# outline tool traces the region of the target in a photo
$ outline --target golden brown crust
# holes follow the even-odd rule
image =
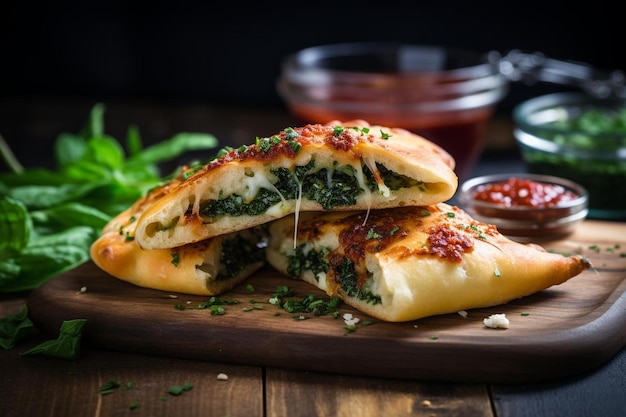
[[[181,179],[174,179],[168,183],[151,191],[126,210],[118,215],[105,226],[100,237],[93,243],[90,249],[91,258],[101,269],[115,277],[139,286],[166,291],[200,295],[217,295],[235,286],[261,267],[264,263],[260,255],[259,260],[244,267],[233,276],[223,277],[219,274],[224,270],[221,257],[223,244],[231,239],[244,239],[254,244],[264,237],[252,230],[244,231],[239,234],[231,234],[172,249],[143,250],[134,239],[137,218],[150,205],[167,195]]]
[[[141,247],[150,249],[173,247],[265,223],[298,211],[362,210],[410,205],[425,205],[445,201],[453,196],[458,184],[453,168],[454,162],[450,156],[435,144],[405,130],[369,125],[362,121],[352,121],[353,125],[337,123],[331,125],[310,125],[293,129],[286,129],[271,137],[259,139],[257,144],[235,150],[211,162],[193,176],[182,182],[166,197],[152,205],[138,221],[136,237]],[[318,202],[306,198],[306,189],[301,199],[293,197],[283,199],[261,214],[222,215],[209,215],[201,211],[203,202],[223,199],[234,194],[239,195],[247,202],[251,201],[261,188],[274,192],[276,179],[271,169],[286,168],[291,171],[312,162],[315,170],[327,167],[329,173],[338,167],[332,162],[354,167],[363,191],[353,203],[324,207]],[[380,178],[376,164],[411,179],[411,185],[389,191],[383,183],[374,193],[365,185],[364,171],[374,169],[374,177]]]
[[[579,256],[566,257],[546,251],[536,245],[526,245],[512,241],[500,234],[494,226],[478,222],[458,208],[443,203],[427,207],[410,207],[372,211],[367,219],[364,212],[316,214],[304,216],[298,223],[298,245],[309,242],[306,250],[327,248],[328,271],[315,277],[311,271],[302,271],[300,278],[324,290],[330,295],[338,295],[348,304],[374,317],[388,321],[406,321],[434,315],[457,312],[461,310],[498,305],[562,283],[579,274],[590,266],[587,260]],[[288,256],[293,254],[293,217],[275,221],[270,227],[270,242],[266,254],[268,262],[281,272],[288,274]],[[360,298],[350,288],[368,296]]]

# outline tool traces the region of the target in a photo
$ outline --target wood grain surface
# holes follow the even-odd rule
[[[194,308],[207,301],[207,297],[168,293],[134,286],[110,276],[89,263],[52,279],[31,294],[27,302],[31,318],[44,332],[57,333],[63,320],[85,318],[87,322],[83,330],[85,342],[107,349],[167,356],[288,369],[407,379],[423,379],[437,381],[504,383],[538,381],[567,376],[593,369],[613,357],[626,343],[626,224],[587,220],[566,240],[543,243],[548,249],[565,253],[583,253],[595,267],[563,284],[501,306],[471,310],[466,318],[454,313],[405,323],[387,323],[378,321],[348,333],[341,318],[292,315],[267,302],[278,285],[289,285],[299,297],[310,294],[326,297],[321,291],[303,282],[292,280],[267,267],[222,297],[239,303],[227,306],[225,315],[212,316],[209,310]],[[508,330],[486,329],[482,323],[483,318],[495,313],[505,313],[511,322]],[[370,318],[345,305],[340,312],[349,312],[365,321]],[[187,306],[184,310],[176,309],[177,305]]]

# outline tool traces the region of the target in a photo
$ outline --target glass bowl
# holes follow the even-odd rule
[[[513,117],[516,125],[514,134],[527,170],[531,173],[553,175],[569,179],[582,185],[589,193],[589,217],[610,220],[626,220],[626,194],[625,190],[626,178],[626,99],[597,99],[581,93],[558,93],[538,97],[523,102],[513,110]]]
[[[588,213],[588,192],[583,186],[566,179],[553,176],[522,173],[505,173],[476,177],[463,182],[459,190],[458,199],[460,206],[475,219],[482,222],[495,225],[500,233],[514,240],[529,241],[557,239],[565,237],[574,231],[577,224],[585,219]]]
[[[307,48],[287,57],[282,64],[282,70],[277,83],[278,91],[292,113],[303,123],[327,123],[334,120],[344,121],[363,119],[371,124],[404,128],[435,142],[451,154],[455,160],[457,174],[461,177],[469,173],[483,148],[487,124],[497,104],[508,92],[508,82],[500,73],[496,62],[490,54],[435,46],[374,42],[357,42],[324,45]]]

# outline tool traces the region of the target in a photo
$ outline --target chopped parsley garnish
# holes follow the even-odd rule
[[[175,396],[181,395],[184,391],[189,391],[193,388],[193,384],[189,383],[186,383],[182,385],[175,385],[169,388],[168,393]]]
[[[392,135],[388,133],[381,130],[380,133],[382,138],[384,139],[388,139],[392,137]]]
[[[311,295],[307,295],[301,298],[296,298],[292,289],[286,286],[277,286],[276,291],[272,296],[271,303],[290,313],[310,313],[314,316],[318,316],[331,315],[336,318],[339,314],[338,307],[342,304],[342,300],[336,297],[332,297],[327,300]],[[299,319],[304,319],[304,316],[298,316]]]
[[[256,144],[259,148],[262,151],[266,153],[271,149],[271,144],[268,138],[264,138],[258,137],[256,139]]]
[[[368,231],[366,238],[366,239],[370,240],[371,239],[377,239],[382,237],[383,236],[379,234],[372,228],[371,227]]]
[[[175,252],[172,252],[171,254],[172,260],[171,258],[171,263],[176,267],[179,265],[180,261],[180,257],[179,253]]]
[[[194,307],[178,304],[174,306],[174,308],[181,311],[190,309],[194,309],[201,310],[206,309],[210,310],[210,314],[213,316],[218,315],[223,315],[227,312],[224,307],[226,305],[234,305],[240,302],[236,300],[226,299],[220,297],[212,296],[208,301],[201,303]]]
[[[289,140],[293,140],[301,136],[296,132],[296,130],[290,127],[285,129],[284,130],[286,134],[286,138]]]
[[[226,155],[232,151],[233,149],[233,148],[229,146],[225,146],[218,151],[216,155],[216,158],[220,158]]]
[[[302,146],[301,144],[295,141],[291,140],[289,140],[288,144],[289,142],[290,148],[295,152],[293,153],[298,153]]]
[[[333,131],[333,136],[338,136],[344,132],[345,128],[341,126],[334,126]]]
[[[121,382],[120,382],[116,380],[111,380],[99,386],[99,391],[100,395],[106,395],[110,394],[114,392],[122,386]]]

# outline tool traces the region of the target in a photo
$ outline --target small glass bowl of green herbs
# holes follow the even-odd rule
[[[513,117],[516,125],[514,135],[529,173],[559,176],[580,184],[589,191],[589,218],[612,220],[626,220],[626,100],[615,98],[599,99],[580,93],[556,93],[542,96],[528,100],[518,105],[513,111]]]

